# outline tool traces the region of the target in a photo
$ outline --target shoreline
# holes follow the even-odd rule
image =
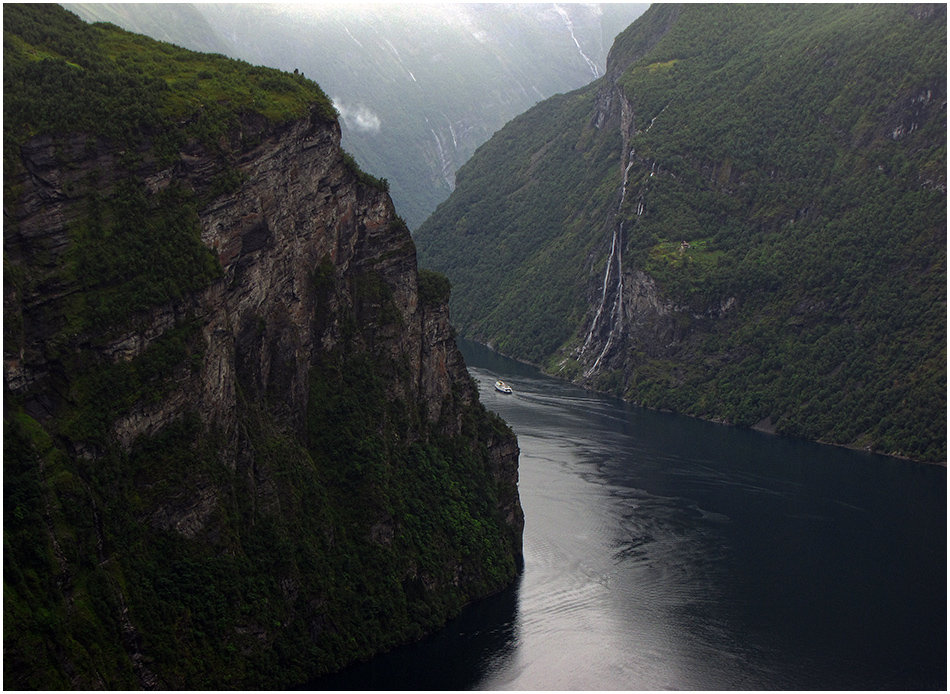
[[[815,443],[851,450],[924,465],[932,465],[947,468],[947,461],[933,461],[921,460],[901,455],[882,452],[870,448],[837,443],[824,440],[790,436],[776,432],[769,416],[753,426],[745,427],[736,425],[721,419],[694,415],[662,408],[653,408],[610,392],[599,390],[583,383],[559,376],[544,369],[541,365],[511,356],[497,350],[492,344],[479,341],[475,339],[458,335],[457,337],[472,342],[490,350],[500,356],[537,369],[541,373],[552,378],[571,383],[588,391],[617,398],[624,402],[644,409],[663,413],[680,415],[699,420],[740,429],[745,429],[769,435],[787,438],[791,440],[809,441]]]

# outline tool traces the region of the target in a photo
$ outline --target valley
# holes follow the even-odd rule
[[[940,689],[946,687],[946,5],[490,4],[486,5],[28,4],[4,5],[4,679],[14,689],[698,689]]]

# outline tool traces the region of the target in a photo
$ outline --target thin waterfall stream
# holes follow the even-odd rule
[[[623,272],[624,220],[621,216],[626,196],[630,171],[635,162],[635,149],[628,149],[630,131],[634,124],[634,118],[632,108],[626,98],[621,98],[621,132],[623,157],[621,163],[621,177],[619,203],[612,223],[613,228],[611,246],[605,268],[601,300],[580,353],[582,357],[587,351],[594,337],[601,329],[604,312],[608,299],[611,275],[614,270],[614,260],[616,259],[616,279],[615,294],[609,316],[609,329],[605,343],[598,356],[591,366],[585,371],[585,377],[589,377],[596,372],[602,361],[623,331]],[[636,215],[641,216],[643,209],[643,198],[641,194],[636,210]]]

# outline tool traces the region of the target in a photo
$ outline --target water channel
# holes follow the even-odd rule
[[[519,488],[526,518],[524,572],[509,590],[470,606],[438,634],[312,684],[313,688],[375,690],[456,690],[851,689],[947,690],[947,468],[788,439],[646,410],[557,381],[473,343],[459,341],[484,404],[501,415],[517,433],[521,452]],[[515,389],[512,395],[497,394],[491,386],[500,377]]]

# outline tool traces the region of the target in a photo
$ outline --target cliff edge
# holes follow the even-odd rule
[[[5,140],[4,273],[4,536],[5,540],[4,671],[9,685],[27,688],[200,688],[289,686],[421,636],[444,623],[467,602],[503,588],[519,570],[523,521],[517,490],[518,447],[511,429],[481,406],[449,326],[447,295],[420,297],[414,242],[393,207],[385,183],[361,172],[340,147],[340,127],[322,103],[279,119],[254,107],[235,109],[211,135],[204,125],[226,100],[156,126],[136,119],[119,137],[92,131],[8,133]],[[54,35],[57,23],[101,53],[133,36],[109,26],[86,27],[58,9],[21,11],[51,13]],[[27,16],[4,27],[28,45],[49,50],[57,36],[37,37]],[[72,56],[59,48],[88,81],[102,65]],[[62,64],[33,65],[29,59],[8,69],[61,71]],[[137,39],[139,50],[171,52],[158,43]]]

